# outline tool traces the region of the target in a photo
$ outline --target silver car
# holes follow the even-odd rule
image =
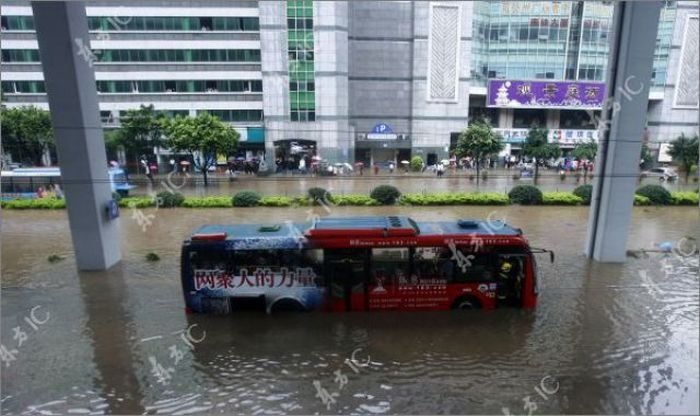
[[[673,181],[678,178],[678,174],[674,169],[665,167],[658,167],[642,172],[643,176],[655,178],[653,177],[659,178],[660,181]]]

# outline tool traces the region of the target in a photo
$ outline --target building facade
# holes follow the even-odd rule
[[[397,163],[418,154],[430,164],[448,157],[458,137],[470,121],[481,120],[491,123],[507,142],[506,153],[517,153],[530,126],[536,123],[550,129],[550,140],[567,149],[582,141],[598,140],[594,122],[603,106],[613,6],[610,2],[430,1],[323,1],[301,0],[271,1],[185,1],[143,0],[128,7],[116,7],[113,2],[98,0],[87,4],[88,23],[91,30],[90,59],[94,60],[101,113],[106,127],[117,126],[124,111],[147,103],[170,115],[192,115],[207,111],[231,123],[241,134],[241,148],[249,155],[264,152],[269,163],[276,158],[296,163],[304,155],[334,162]],[[651,85],[646,123],[648,144],[653,148],[682,134],[698,133],[698,3],[693,1],[664,1],[659,25],[652,78],[632,83],[631,90],[646,82]],[[4,0],[2,7],[2,100],[6,106],[35,105],[48,108],[29,2],[19,0]]]

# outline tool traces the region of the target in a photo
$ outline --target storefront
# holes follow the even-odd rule
[[[410,161],[411,153],[411,141],[409,135],[395,133],[390,125],[383,123],[378,123],[369,133],[358,133],[356,137],[355,154],[355,160],[364,164],[364,166],[372,166],[376,164],[383,168],[387,167],[393,163],[395,167],[401,166],[401,162],[405,160]]]

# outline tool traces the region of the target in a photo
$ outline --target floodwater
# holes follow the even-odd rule
[[[186,177],[178,175],[159,175],[152,186],[144,176],[136,176],[131,179],[138,187],[131,192],[135,195],[140,195],[169,190],[176,190],[186,195],[232,195],[241,190],[253,190],[265,195],[299,196],[305,194],[306,190],[312,187],[322,187],[333,194],[368,194],[377,186],[386,184],[395,186],[404,193],[471,192],[499,192],[506,193],[516,185],[533,184],[532,178],[514,179],[515,170],[494,169],[489,171],[488,180],[477,183],[475,178],[470,180],[469,176],[474,175],[474,171],[449,171],[443,178],[436,178],[435,174],[427,173],[408,173],[396,172],[392,175],[381,171],[379,175],[366,173],[359,177],[356,172],[353,176],[315,177],[308,175],[286,175],[282,174],[265,177],[241,174],[231,179],[227,174],[217,173],[209,178],[209,187],[204,187],[201,175]],[[592,183],[592,179],[586,180],[582,178],[577,182],[574,176],[570,175],[563,181],[550,171],[544,171],[536,184],[542,191],[572,191],[576,187],[585,183]],[[645,178],[636,185],[659,184],[671,191],[697,190],[698,185],[691,180],[686,184],[683,179],[672,182],[660,181],[656,178]]]
[[[65,211],[6,211],[2,213],[2,390],[0,408],[3,414],[164,414],[219,413],[262,414],[346,414],[350,413],[463,414],[649,413],[699,414],[699,338],[698,258],[654,254],[619,265],[593,264],[582,255],[587,219],[586,207],[498,207],[494,216],[524,229],[533,246],[555,249],[555,264],[540,258],[540,305],[533,311],[512,310],[399,313],[316,313],[267,316],[259,312],[216,317],[185,315],[179,281],[179,246],[184,237],[201,223],[262,222],[305,219],[307,210],[270,208],[143,210],[153,221],[144,231],[127,209],[121,218],[123,261],[108,272],[76,273]],[[635,208],[629,249],[650,248],[663,241],[677,241],[698,235],[698,209],[685,207]],[[405,214],[421,220],[488,216],[493,207],[393,207],[375,208],[334,207],[332,215]],[[156,252],[162,260],[151,264],[144,259],[146,252]],[[46,259],[51,253],[67,257],[53,264]]]

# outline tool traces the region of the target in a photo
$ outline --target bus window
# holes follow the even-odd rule
[[[12,193],[14,192],[13,179],[14,178],[3,178],[0,184],[2,193]]]
[[[407,284],[409,276],[409,248],[374,248],[372,251],[372,269],[373,277],[376,282],[381,282],[383,286],[403,284]]]
[[[227,259],[227,254],[223,251],[201,250],[192,250],[189,254],[191,270],[220,270],[229,271],[230,263]]]
[[[455,262],[451,259],[452,255],[450,251],[444,247],[416,247],[414,255],[414,273],[418,280],[425,279],[433,279],[438,278],[450,281],[452,280],[455,266]]]
[[[494,257],[490,254],[469,252],[463,248],[457,248],[463,254],[462,258],[467,259],[460,264],[456,264],[455,269],[455,283],[480,282],[485,282],[494,281],[496,277],[495,274],[496,273],[494,261]]]

